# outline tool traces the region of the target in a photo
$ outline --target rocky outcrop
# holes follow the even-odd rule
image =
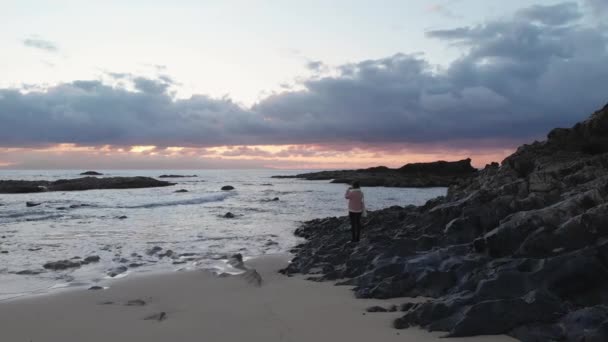
[[[43,268],[47,269],[56,270],[63,270],[71,268],[77,268],[81,266],[81,264],[79,261],[65,260],[59,260],[61,261],[49,262],[43,265]]]
[[[160,187],[174,185],[173,183],[161,181],[148,177],[110,177],[106,178],[86,177],[74,179],[65,179],[54,181],[34,181],[12,180],[0,180],[0,193],[30,193],[48,191],[77,191],[99,189],[120,189],[139,188]]]
[[[161,175],[157,178],[192,178],[199,177],[196,175],[181,175],[167,174],[163,174],[165,175]]]
[[[85,171],[87,172],[83,172],[79,175],[92,176],[99,176],[103,175],[103,174],[96,171]]]
[[[449,336],[466,336],[484,334],[508,334],[523,341],[608,341],[608,152],[608,106],[572,128],[552,130],[546,141],[522,146],[499,165],[495,163],[487,166],[474,177],[464,179],[450,187],[446,196],[431,200],[421,207],[394,207],[370,213],[363,229],[363,240],[358,244],[349,243],[348,218],[329,218],[306,222],[295,234],[309,240],[293,249],[296,256],[283,274],[303,273],[315,280],[341,280],[340,284],[354,286],[355,296],[362,298],[427,297],[432,299],[422,303],[403,306],[404,315],[393,323],[396,328],[419,326],[435,331],[446,331]]]
[[[362,186],[371,187],[381,186],[392,187],[446,187],[457,182],[461,179],[473,176],[478,171],[471,166],[471,159],[452,162],[440,161],[428,163],[419,163],[409,164],[397,169],[393,169],[383,166],[375,167],[366,169],[352,170],[325,171],[310,173],[300,174],[293,176],[273,176],[273,178],[296,178],[310,180],[331,180],[332,183],[351,183],[358,180]]]

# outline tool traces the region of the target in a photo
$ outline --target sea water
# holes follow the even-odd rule
[[[165,179],[177,185],[157,188],[34,193],[28,194],[0,194],[0,297],[4,299],[46,292],[58,288],[112,283],[108,271],[122,265],[129,268],[120,277],[137,273],[211,267],[232,254],[238,253],[247,256],[286,252],[300,241],[292,233],[302,221],[331,216],[346,215],[345,184],[332,184],[328,181],[310,181],[294,179],[275,179],[270,176],[297,174],[303,171],[249,170],[96,170],[104,173],[103,177],[124,176],[142,176],[157,177],[163,174],[194,175],[198,177]],[[363,188],[368,209],[373,210],[392,206],[419,205],[434,197],[445,195],[446,188],[422,188]],[[55,180],[81,177],[78,171],[69,170],[27,171],[2,170],[0,179],[39,180]],[[92,256],[100,255],[100,262],[62,271],[49,271],[42,268],[45,262]],[[174,258],[161,258],[145,253],[155,246],[162,247],[161,253],[170,250],[174,252]],[[21,276],[15,273],[26,270],[43,273]],[[40,206],[26,207],[26,201],[39,202]],[[221,191],[223,185],[232,185],[236,190]],[[234,218],[224,218],[227,212],[234,213]],[[189,192],[176,193],[181,188]],[[127,267],[138,263],[140,267]]]

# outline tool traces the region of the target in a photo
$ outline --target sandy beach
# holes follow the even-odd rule
[[[241,276],[216,277],[207,271],[189,271],[157,275],[141,276],[115,281],[110,288],[103,290],[76,289],[59,293],[9,301],[0,303],[0,328],[2,341],[18,342],[147,341],[401,341],[439,341],[442,333],[429,333],[419,329],[397,330],[391,327],[391,320],[401,313],[365,313],[365,308],[375,305],[401,304],[408,300],[400,299],[387,301],[355,299],[347,287],[338,287],[328,283],[317,283],[300,278],[283,276],[276,271],[287,263],[287,256],[277,255],[247,261],[248,266],[256,269],[262,277],[262,286],[257,286]],[[513,341],[504,336],[458,339],[453,341]]]

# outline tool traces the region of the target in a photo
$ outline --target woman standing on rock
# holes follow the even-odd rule
[[[349,218],[351,223],[352,241],[357,243],[360,239],[361,227],[361,217],[365,209],[363,200],[364,198],[363,192],[361,191],[359,181],[354,181],[351,186],[346,190],[345,197],[348,201]]]

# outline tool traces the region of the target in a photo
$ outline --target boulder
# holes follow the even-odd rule
[[[123,265],[116,267],[109,270],[108,269],[107,275],[111,277],[116,277],[116,276],[126,272],[129,269],[125,266],[121,266]]]
[[[26,207],[33,207],[41,205],[41,203],[37,202],[33,202],[30,201],[26,202]]]
[[[235,188],[232,186],[228,185],[226,186],[222,186],[221,190],[226,191],[234,190]]]
[[[100,257],[96,255],[92,255],[94,256],[89,256],[84,259],[83,262],[86,263],[95,263],[100,261]]]
[[[47,269],[56,270],[63,270],[73,268],[77,268],[81,266],[81,262],[68,260],[61,260],[59,261],[49,262],[43,265],[43,268]]]

